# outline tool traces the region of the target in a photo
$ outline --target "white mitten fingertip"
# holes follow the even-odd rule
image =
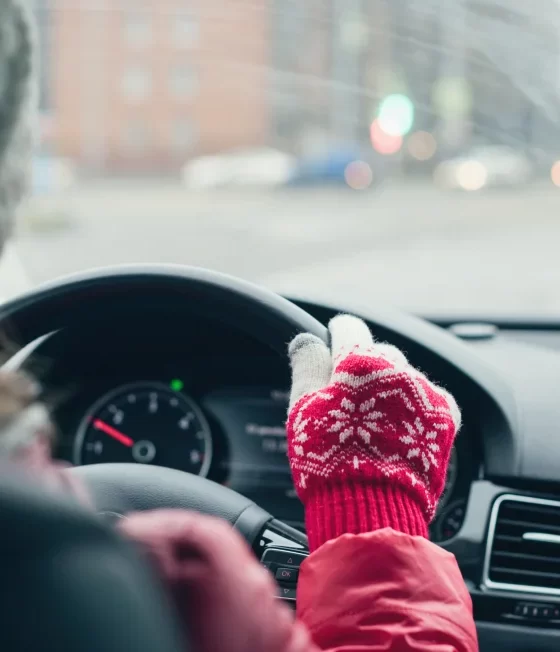
[[[331,335],[331,347],[333,358],[335,360],[342,356],[348,355],[351,351],[357,351],[366,352],[374,346],[374,341],[371,333],[365,322],[361,318],[346,314],[335,316],[330,322],[328,327]]]
[[[292,369],[292,387],[290,397],[290,408],[304,395],[316,391],[325,387],[329,384],[332,370],[330,351],[322,340],[315,336],[304,332],[295,337],[290,344],[288,351]]]
[[[309,333],[300,333],[293,338],[288,347],[288,353],[291,360],[303,350],[313,346],[320,345],[327,347],[318,337]]]

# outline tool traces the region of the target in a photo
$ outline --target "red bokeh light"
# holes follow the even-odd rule
[[[372,145],[377,152],[386,155],[396,154],[401,148],[403,144],[403,140],[402,136],[389,134],[382,129],[378,120],[374,120],[370,129],[370,136]]]

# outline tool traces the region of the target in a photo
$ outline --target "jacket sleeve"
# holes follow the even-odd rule
[[[322,650],[333,652],[407,651],[422,652],[473,652],[478,650],[477,635],[472,613],[472,603],[454,556],[421,537],[410,536],[388,529],[357,535],[346,534],[323,545],[302,564],[298,589],[298,617],[307,627],[315,644]]]

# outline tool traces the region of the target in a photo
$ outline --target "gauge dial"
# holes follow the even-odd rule
[[[177,469],[200,475],[207,475],[211,460],[212,448],[211,432],[206,419],[192,399],[161,384],[145,382],[121,387],[104,396],[92,406],[80,424],[75,443],[74,458],[75,463],[84,465],[108,462],[123,462],[158,465]]]
[[[439,503],[439,508],[442,509],[447,503],[453,491],[457,480],[459,468],[459,462],[456,448],[453,448],[450,456],[445,485]]]

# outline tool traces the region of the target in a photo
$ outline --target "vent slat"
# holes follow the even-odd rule
[[[530,554],[513,552],[501,551],[496,550],[492,552],[492,558],[497,557],[515,559],[523,560],[531,562],[554,563],[560,564],[560,557],[540,556],[536,554]]]
[[[495,520],[494,531],[489,533],[491,549],[488,561],[487,576],[490,581],[496,584],[516,585],[522,589],[542,589],[546,591],[560,591],[560,545],[550,542],[523,539],[523,534],[530,532],[546,535],[560,535],[560,506],[536,503],[507,498],[500,503]]]
[[[518,502],[512,502],[507,505],[506,510],[519,511],[526,513],[529,511],[535,513],[545,514],[549,516],[557,517],[558,513],[558,508],[550,506],[545,506],[534,503]]]
[[[533,521],[506,519],[501,519],[498,526],[499,528],[503,528],[507,526],[523,529],[527,531],[535,529],[549,533],[556,533],[560,534],[560,525],[549,525]]]
[[[560,581],[560,573],[552,573],[521,569],[519,568],[513,569],[509,567],[495,566],[493,568],[494,572],[499,573],[513,573],[525,577],[546,578],[550,578],[557,581]]]
[[[515,536],[496,534],[495,536],[495,540],[497,540],[509,542],[521,542],[523,541],[521,537],[522,536]]]

